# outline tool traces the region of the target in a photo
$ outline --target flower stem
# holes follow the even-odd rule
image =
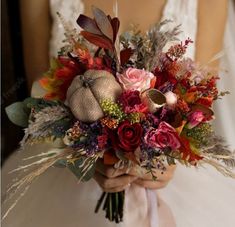
[[[96,214],[99,210],[103,202],[104,202],[103,206],[103,210],[104,210],[106,214],[105,217],[111,221],[111,222],[115,221],[117,223],[123,221],[123,213],[124,201],[125,193],[123,190],[122,192],[110,193],[103,192],[100,198],[97,203],[95,210],[95,212]]]

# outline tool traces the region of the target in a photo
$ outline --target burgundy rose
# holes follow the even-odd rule
[[[143,113],[147,111],[147,108],[145,104],[143,103],[142,102],[140,96],[140,92],[136,90],[137,91],[127,90],[129,91],[124,91],[119,98],[119,101],[123,108],[126,113],[141,112]]]
[[[143,130],[140,124],[138,123],[131,124],[129,121],[125,121],[121,123],[115,131],[110,131],[110,133],[109,134],[112,145],[115,150],[120,150],[126,152],[134,152],[139,146],[141,141],[141,137],[143,133]]]
[[[159,125],[158,129],[151,129],[146,133],[145,140],[146,143],[155,148],[164,148],[169,147],[173,150],[175,150],[179,148],[181,146],[178,135],[176,131],[172,126],[165,122],[161,122]]]
[[[174,87],[177,83],[177,81],[175,77],[172,73],[167,70],[160,71],[157,67],[154,72],[154,74],[156,77],[156,79],[155,88],[160,90],[162,91],[166,85],[167,86],[172,85]]]

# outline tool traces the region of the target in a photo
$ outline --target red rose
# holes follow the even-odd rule
[[[138,123],[132,124],[128,121],[125,121],[121,123],[115,131],[110,131],[109,135],[111,140],[112,145],[115,150],[120,150],[126,152],[134,152],[139,146],[141,141],[141,137],[143,133],[143,130],[140,124]]]
[[[126,91],[124,91],[119,98],[119,101],[123,108],[126,114],[127,113],[139,112],[143,113],[147,111],[147,106],[143,103],[142,102],[140,96],[140,92],[136,90],[137,91],[128,90]]]

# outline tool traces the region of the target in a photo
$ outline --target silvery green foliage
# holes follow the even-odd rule
[[[165,20],[159,23],[158,23],[151,27],[149,31],[145,34],[142,34],[135,26],[131,32],[127,32],[120,36],[120,42],[124,48],[131,48],[135,51],[131,59],[135,67],[141,69],[143,68],[149,71],[153,71],[158,64],[159,66],[159,59],[161,55],[163,49],[165,45],[169,42],[178,40],[177,36],[180,32],[179,27],[181,26],[177,26],[172,29],[168,29],[164,30],[163,27],[168,24],[173,22],[169,20]]]
[[[163,29],[164,26],[173,22],[170,20],[165,20],[161,22],[156,24],[148,31],[147,35],[150,41],[151,47],[151,57],[149,58],[147,63],[148,63],[149,70],[151,71],[158,65],[159,61],[159,57],[164,47],[168,42],[177,41],[178,39],[177,37],[181,31],[178,29],[180,29],[180,25],[177,26],[171,29]]]

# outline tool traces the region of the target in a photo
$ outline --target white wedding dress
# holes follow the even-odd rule
[[[94,214],[94,207],[102,191],[93,180],[84,184],[77,184],[76,178],[66,169],[54,168],[50,168],[47,172],[36,180],[31,186],[27,193],[19,202],[2,223],[2,227],[111,227],[115,226],[132,227],[150,227],[148,222],[144,222],[144,217],[137,216],[139,221],[126,220],[123,224],[116,225],[107,221],[104,217],[104,213]],[[201,169],[196,170],[183,167],[179,165],[177,169],[174,177],[167,187],[159,191],[160,196],[171,207],[176,223],[177,227],[235,227],[235,181],[224,177],[211,168]],[[164,9],[162,19],[167,18],[173,19],[176,24],[182,24],[182,29],[184,32],[179,39],[183,39],[190,37],[196,41],[197,25],[197,0],[168,0]],[[55,13],[59,10],[65,19],[74,22],[74,26],[77,26],[75,22],[78,15],[83,12],[84,7],[81,0],[51,0],[51,11],[54,21],[50,46],[51,48],[51,55],[55,55],[62,42],[64,30]],[[234,26],[231,23],[235,22],[234,13],[234,9],[230,4],[228,21],[225,36],[225,52],[228,54],[224,56],[222,61],[223,67],[229,70],[229,75],[223,75],[219,85],[225,90],[235,91],[235,68],[231,61],[235,59],[235,43],[231,41],[235,36]],[[216,113],[218,117],[218,131],[221,135],[225,135],[231,145],[235,148],[235,123],[234,119],[235,111],[234,94],[224,98],[224,99],[216,108]],[[3,193],[13,176],[7,176],[8,172],[20,164],[23,157],[27,157],[32,152],[43,151],[48,149],[48,145],[39,145],[22,152],[17,152],[10,157],[6,162],[3,168],[2,173]],[[142,215],[136,211],[146,212],[147,208],[145,203],[140,207],[138,203],[138,207],[128,207],[128,217],[133,217],[136,215]],[[170,219],[171,215],[167,206],[160,200],[159,215],[159,220],[164,216]],[[160,226],[172,227],[175,225],[169,220],[160,220]],[[194,58],[195,48],[193,44],[188,51],[188,56]],[[128,196],[127,203],[132,199],[131,196]],[[5,203],[4,207],[10,205]],[[141,199],[146,202],[146,198]]]

